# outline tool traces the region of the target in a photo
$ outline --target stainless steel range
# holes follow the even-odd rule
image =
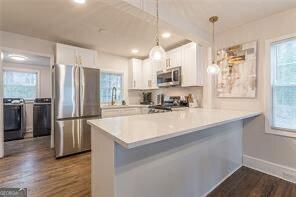
[[[186,97],[176,96],[169,96],[165,97],[164,96],[164,101],[162,105],[154,105],[149,107],[149,113],[160,113],[176,111],[184,110],[188,108],[188,102]]]

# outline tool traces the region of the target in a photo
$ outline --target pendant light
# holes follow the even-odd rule
[[[159,12],[158,14],[159,10],[158,0],[156,0],[156,24],[156,36],[155,40],[156,42],[156,46],[155,46],[150,50],[149,57],[150,60],[155,63],[161,63],[165,61],[166,55],[165,51],[159,44]]]
[[[215,31],[214,33],[215,29],[215,22],[219,21],[218,20],[218,16],[213,16],[209,18],[209,20],[213,25],[212,43],[212,64],[208,65],[207,70],[208,73],[211,74],[218,74],[220,71],[220,69],[218,65],[217,64],[216,58],[215,43]]]

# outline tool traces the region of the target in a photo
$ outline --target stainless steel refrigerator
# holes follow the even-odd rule
[[[88,119],[100,118],[101,114],[100,103],[100,70],[98,69],[86,68],[74,65],[63,65],[54,65],[52,70],[53,72],[53,85],[54,115],[55,127],[54,131],[55,151],[56,158],[89,150],[91,146],[91,140],[90,127],[87,123]]]

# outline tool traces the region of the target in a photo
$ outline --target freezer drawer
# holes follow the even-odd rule
[[[55,151],[56,157],[60,157],[80,152],[81,148],[81,146],[79,143],[80,134],[79,119],[73,119],[75,120],[70,120],[56,121],[55,124]]]

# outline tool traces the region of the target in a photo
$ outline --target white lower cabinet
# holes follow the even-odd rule
[[[149,111],[148,107],[132,107],[128,108],[124,108],[106,109],[102,109],[102,118],[116,117],[123,116],[137,115],[142,114],[147,114]]]

